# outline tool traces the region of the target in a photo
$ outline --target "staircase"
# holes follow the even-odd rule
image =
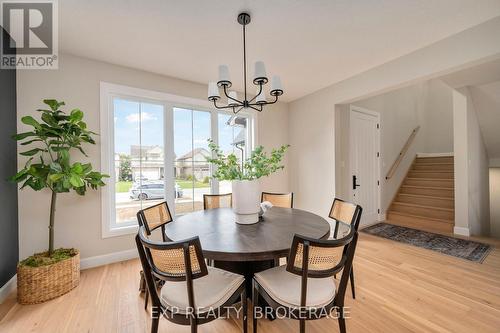
[[[388,211],[387,216],[388,223],[399,225],[432,232],[452,233],[454,225],[454,160],[452,156],[447,157],[417,157],[409,171]]]

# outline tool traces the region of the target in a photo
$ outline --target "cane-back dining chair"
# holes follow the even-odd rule
[[[277,317],[288,317],[300,321],[300,333],[305,333],[305,324],[306,320],[320,319],[329,315],[336,310],[339,324],[340,332],[346,332],[344,313],[344,298],[358,235],[354,229],[346,237],[339,239],[321,240],[295,235],[293,240],[287,265],[272,268],[255,274],[253,281],[253,332],[257,333],[257,319],[258,299],[260,295],[275,312]],[[337,286],[333,275],[342,271],[342,276]]]
[[[191,325],[191,333],[196,333],[198,325],[212,321],[227,313],[227,308],[240,300],[242,307],[243,332],[247,333],[247,303],[245,281],[243,276],[216,268],[206,266],[203,256],[200,240],[196,237],[177,242],[155,242],[145,236],[146,230],[141,226],[135,239],[147,286],[151,295],[152,305],[152,318],[151,333],[157,333],[161,314],[171,322],[183,325]],[[155,278],[164,281],[160,290]]]
[[[354,229],[357,233],[361,217],[362,211],[362,207],[358,205],[340,200],[342,199],[335,198],[332,205],[329,215],[329,217],[335,221],[335,226],[333,234],[333,238],[336,239],[338,236],[339,230],[341,226],[348,229],[348,231]],[[351,288],[352,296],[355,300],[354,270],[351,266],[350,279]]]
[[[157,230],[157,229],[161,230],[162,241],[166,242],[167,240],[165,229],[165,225],[173,221],[167,202],[161,202],[161,203],[145,208],[137,212],[137,218],[139,226],[144,227],[145,232],[148,237],[152,235],[153,231]],[[141,277],[140,282],[140,291],[145,292],[145,308],[147,309],[148,304],[149,294],[144,275],[144,270],[139,273]]]
[[[267,201],[272,203],[273,205],[274,206],[286,208],[293,208],[293,192],[289,193],[278,193],[262,192],[261,197],[261,202]]]
[[[232,195],[233,194],[230,193],[226,194],[204,194],[203,197],[203,204],[204,210],[210,209],[221,208],[228,208],[232,207]]]

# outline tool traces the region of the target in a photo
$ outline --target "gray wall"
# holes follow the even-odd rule
[[[16,172],[16,143],[10,136],[16,132],[16,74],[15,70],[4,70],[0,69],[0,154],[1,158],[0,169],[0,210],[1,214],[0,221],[0,288],[13,277],[16,272],[16,265],[18,261],[18,226],[17,203],[17,192],[16,185],[6,180]]]

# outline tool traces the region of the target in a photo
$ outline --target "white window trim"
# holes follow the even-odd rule
[[[101,152],[101,172],[109,174],[111,179],[115,179],[114,174],[115,170],[114,163],[114,131],[113,98],[120,97],[127,99],[134,99],[163,105],[165,110],[164,129],[173,128],[173,112],[169,112],[174,106],[196,109],[211,112],[212,122],[211,133],[214,142],[218,144],[218,124],[217,115],[222,113],[231,114],[233,112],[215,109],[209,101],[161,92],[104,82],[100,82],[100,130]],[[106,238],[137,233],[138,225],[129,225],[121,227],[114,227],[112,221],[116,221],[115,210],[114,182],[112,186],[108,185],[101,188],[101,214],[102,238]],[[253,148],[258,145],[257,139],[258,127],[257,114],[242,111],[238,114],[247,116],[250,121],[248,135],[248,140]],[[164,132],[165,162],[172,166],[174,161],[173,146],[173,130]],[[173,188],[173,168],[165,168],[165,188]],[[170,207],[174,207],[174,199],[172,191],[167,191],[166,199]],[[217,182],[213,182],[212,191],[218,189]]]

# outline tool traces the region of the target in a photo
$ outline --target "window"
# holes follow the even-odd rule
[[[203,209],[203,194],[231,192],[230,182],[219,182],[211,179],[212,167],[206,160],[210,153],[208,147],[208,139],[214,140],[225,153],[234,152],[240,159],[244,159],[251,149],[253,136],[251,131],[254,120],[251,115],[242,113],[235,117],[230,113],[224,113],[210,108],[208,102],[134,88],[105,83],[101,83],[101,170],[111,176],[103,190],[102,203],[103,238],[135,232],[137,224],[136,211],[166,200],[173,214],[179,215]]]
[[[113,97],[112,101],[114,128],[114,160],[115,169],[113,178],[115,186],[115,220],[111,228],[124,227],[136,224],[136,211],[158,203],[164,198],[164,180],[163,127],[164,105],[156,104],[118,97]]]

